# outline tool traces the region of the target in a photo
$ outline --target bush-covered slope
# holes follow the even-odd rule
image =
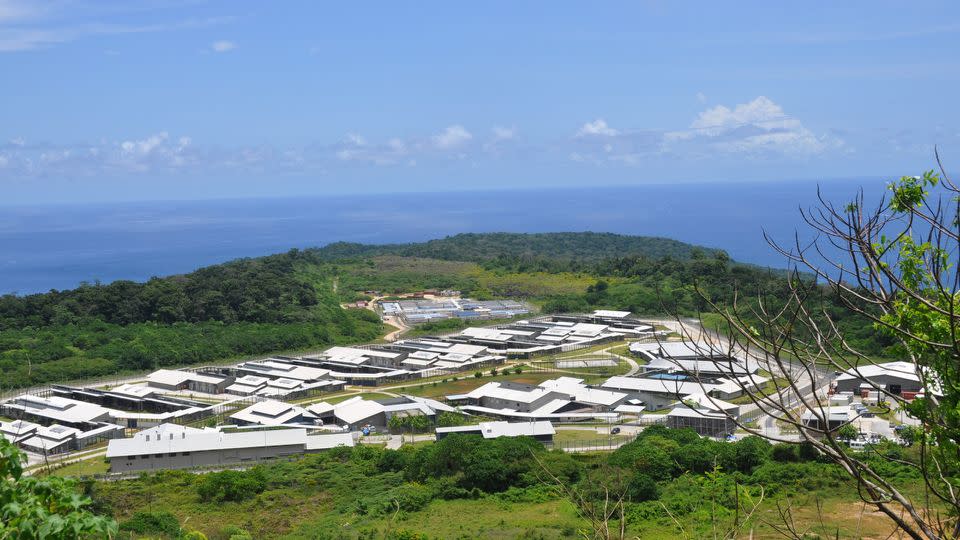
[[[667,257],[678,259],[687,259],[697,252],[714,254],[720,250],[699,247],[667,238],[623,235],[608,233],[582,232],[578,233],[466,233],[420,243],[379,245],[368,245],[344,243],[335,243],[322,248],[308,251],[320,258],[327,260],[376,255],[395,255],[461,261],[482,262],[500,259],[547,259],[559,261],[576,261],[593,262],[607,258],[638,255],[656,259]]]
[[[294,270],[302,254],[296,250],[283,254],[234,261],[197,270],[188,274],[152,279],[144,283],[120,281],[109,284],[85,285],[76,289],[19,297],[11,295],[0,297],[0,389],[167,366],[190,364],[248,355],[373,340],[379,335],[381,324],[373,312],[341,309],[333,290],[307,282]]]

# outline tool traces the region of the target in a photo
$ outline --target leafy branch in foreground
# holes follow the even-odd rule
[[[0,538],[67,540],[81,538],[113,538],[117,531],[117,524],[110,518],[96,515],[89,510],[92,503],[91,499],[79,493],[74,480],[55,476],[38,477],[24,476],[23,464],[27,459],[18,448],[4,438],[0,436]]]
[[[917,539],[957,538],[960,534],[960,361],[960,268],[956,262],[960,251],[960,187],[949,180],[940,165],[940,175],[930,171],[916,177],[904,177],[888,186],[891,195],[871,205],[862,190],[849,205],[838,206],[820,196],[819,206],[801,214],[817,238],[805,244],[798,234],[792,246],[785,247],[768,238],[773,247],[792,262],[793,272],[786,277],[787,293],[742,295],[739,289],[725,304],[704,296],[708,309],[723,316],[716,332],[697,332],[681,325],[690,340],[699,338],[707,350],[754,359],[770,374],[773,391],[759,391],[754,375],[739,380],[742,391],[750,398],[746,407],[769,419],[765,427],[730,417],[745,431],[779,442],[798,442],[782,433],[787,428],[854,479],[861,500],[890,519],[898,534]],[[891,443],[867,446],[866,452],[853,452],[833,421],[827,391],[834,372],[848,371],[864,381],[880,399],[918,420],[921,428],[910,432],[913,447],[905,449]],[[857,346],[830,308],[838,304],[871,327],[878,339],[893,340],[895,352],[909,364],[902,375],[918,377],[925,392],[908,398],[869,374],[880,362]],[[913,471],[907,477],[890,473],[892,464]]]

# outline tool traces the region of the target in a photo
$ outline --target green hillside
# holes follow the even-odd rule
[[[608,233],[582,232],[578,233],[486,233],[482,234],[466,233],[421,243],[377,245],[337,243],[311,251],[323,259],[339,259],[359,256],[392,255],[462,261],[482,262],[506,258],[542,259],[567,262],[572,261],[594,262],[602,259],[635,255],[656,259],[669,257],[677,259],[688,259],[698,252],[716,256],[719,250],[700,247],[667,238],[623,235]]]
[[[120,281],[34,295],[0,297],[0,389],[221,360],[244,356],[372,341],[382,333],[382,325],[370,310],[341,309],[340,303],[361,298],[367,289],[396,293],[430,288],[455,288],[479,298],[504,297],[525,299],[549,312],[582,311],[599,308],[625,309],[641,315],[662,316],[674,312],[690,316],[709,308],[700,293],[715,301],[731,298],[736,287],[782,297],[786,290],[782,273],[730,261],[726,253],[665,239],[593,233],[519,234],[465,234],[418,244],[367,246],[343,243],[209,266],[187,274],[151,279],[142,283]],[[853,335],[862,334],[868,351],[881,354],[885,345],[863,321],[847,317]],[[836,308],[837,320],[844,324],[844,309]]]

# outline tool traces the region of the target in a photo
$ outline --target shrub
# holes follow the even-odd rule
[[[780,443],[773,446],[771,454],[773,460],[780,462],[795,462],[799,460],[798,448],[795,445],[786,443]]]
[[[608,463],[613,466],[628,470],[642,470],[652,478],[656,480],[666,480],[671,477],[675,469],[674,461],[668,453],[655,444],[655,439],[647,438],[628,443],[615,451],[608,458]]]
[[[757,436],[749,436],[734,442],[732,460],[730,464],[731,468],[748,473],[755,467],[765,462],[769,458],[771,446],[769,442]]]
[[[657,499],[659,496],[659,489],[655,481],[647,475],[642,473],[638,473],[631,478],[627,486],[627,492],[629,499],[633,502],[640,502]]]
[[[138,511],[132,515],[129,519],[120,524],[120,530],[133,532],[139,534],[161,534],[173,537],[180,536],[181,528],[178,518],[171,513],[166,511],[150,512]]]
[[[249,499],[264,491],[266,484],[265,476],[261,468],[255,468],[249,471],[224,471],[203,475],[197,483],[197,492],[203,502],[237,502]]]

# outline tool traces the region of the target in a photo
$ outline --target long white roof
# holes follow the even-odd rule
[[[723,413],[707,409],[695,409],[682,405],[672,409],[666,416],[681,417],[692,417],[720,419],[728,419],[727,415]]]
[[[597,317],[616,318],[625,318],[631,315],[631,311],[624,311],[602,310],[595,310],[592,315]]]
[[[544,381],[539,386],[546,389],[567,394],[573,397],[576,401],[584,403],[610,406],[628,396],[626,393],[600,389],[590,388],[584,384],[582,379],[570,377],[558,377],[560,378]]]
[[[278,360],[269,360],[262,362],[247,362],[239,365],[239,369],[253,371],[263,376],[271,378],[284,378],[295,379],[303,381],[314,381],[322,379],[330,373],[330,370],[292,364]]]
[[[879,364],[871,364],[848,370],[837,378],[838,381],[857,379],[869,379],[873,377],[884,376],[895,377],[916,382],[920,382],[920,378],[917,373],[916,365],[911,362],[903,361],[896,361]]]
[[[72,423],[81,422],[91,422],[103,419],[109,416],[112,410],[99,405],[57,396],[52,396],[47,399],[32,395],[24,395],[6,402],[6,405],[21,409],[26,413],[53,419],[59,421]]]
[[[641,343],[631,343],[630,348],[631,352],[638,353],[645,353],[649,356],[653,357],[657,357],[678,359],[687,358],[723,356],[723,352],[718,350],[707,343],[699,343],[688,341],[657,341],[659,342]]]
[[[523,436],[530,436],[551,435],[555,434],[555,429],[550,421],[514,422],[498,421],[496,422],[481,422],[479,425],[484,438],[494,438],[502,436],[512,437]]]
[[[252,405],[231,415],[231,418],[241,421],[255,423],[263,425],[281,425],[286,424],[301,416],[312,417],[313,415],[303,408],[298,406],[279,401],[271,400],[266,400]]]
[[[489,382],[466,394],[467,397],[474,399],[480,399],[484,397],[506,400],[522,403],[531,403],[547,395],[550,391],[545,388],[539,387],[534,387],[530,390],[516,389],[505,387],[499,382]]]
[[[223,382],[224,378],[210,376],[182,370],[177,370],[161,369],[151,373],[147,377],[148,382],[175,386],[188,381],[193,381],[212,384],[217,384]]]
[[[112,458],[148,454],[213,451],[260,447],[289,446],[302,446],[304,450],[328,448],[339,446],[354,446],[354,441],[350,434],[338,434],[308,435],[306,429],[298,428],[288,429],[222,431],[213,429],[184,431],[179,433],[166,433],[158,439],[151,436],[149,441],[144,437],[110,440],[106,456]]]
[[[682,396],[711,390],[715,385],[705,383],[702,385],[696,382],[666,379],[656,379],[620,376],[613,376],[600,385],[605,388],[618,389],[642,392],[676,394]]]
[[[22,420],[14,420],[10,422],[0,422],[0,434],[12,442],[16,442],[29,436],[42,427],[42,425]]]
[[[683,403],[688,406],[693,405],[698,409],[706,409],[723,412],[724,411],[734,411],[740,408],[738,405],[714,398],[701,393],[688,395],[683,398]]]
[[[374,416],[380,413],[384,412],[384,406],[375,401],[363,399],[360,395],[334,405],[334,415],[345,424],[353,424]]]
[[[493,422],[482,422],[475,426],[467,426],[441,427],[436,429],[436,433],[457,433],[455,432],[477,433],[481,434],[484,438],[490,439],[504,436],[508,437],[554,435],[555,430],[551,422],[547,421],[513,422],[498,421]]]

